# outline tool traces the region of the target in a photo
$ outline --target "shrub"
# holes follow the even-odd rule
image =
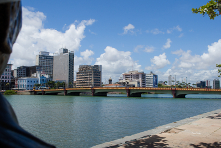
[[[4,93],[4,95],[15,95],[17,93],[13,90],[6,90]]]

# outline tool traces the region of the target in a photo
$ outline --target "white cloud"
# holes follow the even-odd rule
[[[124,32],[123,34],[127,34],[129,30],[132,34],[133,33],[133,29],[136,28],[131,24],[129,24],[123,28]]]
[[[53,53],[57,51],[63,46],[67,48],[72,51],[77,51],[81,45],[81,41],[84,37],[85,39],[84,32],[84,31],[87,25],[91,25],[96,21],[92,19],[82,21],[78,24],[71,24],[68,28],[64,33],[56,30],[54,29],[50,29],[44,28],[44,26],[43,21],[46,20],[46,16],[41,12],[36,12],[32,11],[35,9],[30,9],[22,7],[23,15],[22,13],[23,17],[22,23],[23,22],[21,31],[18,37],[16,42],[13,47],[13,52],[12,52],[10,60],[13,65],[13,68],[24,65],[26,66],[35,65],[35,57],[39,52],[40,51],[47,51]]]
[[[147,46],[148,47],[145,47],[144,51],[147,52],[153,52],[154,51],[154,47],[152,45],[151,47]]]
[[[181,29],[179,25],[178,26],[168,29],[167,30],[168,35],[169,34],[173,32],[175,30],[179,31],[180,33],[182,31],[182,27]]]
[[[173,33],[171,32],[173,31],[168,29],[167,32],[168,34]]]
[[[171,47],[171,45],[170,45],[172,41],[168,38],[166,43],[165,44],[164,46],[163,44],[163,49],[167,49]]]
[[[179,38],[183,37],[184,34],[182,33],[178,36]]]
[[[180,32],[182,31],[182,28],[179,27],[179,25],[175,27],[174,26],[174,30],[176,30]]]
[[[143,45],[137,45],[134,50],[134,52],[138,52],[139,50],[140,49],[141,49],[145,46]]]
[[[102,69],[103,81],[106,79],[108,79],[111,77],[115,80],[113,81],[117,81],[121,74],[133,69],[134,70],[141,70],[141,65],[140,65],[135,61],[131,58],[131,52],[127,51],[120,51],[112,47],[108,46],[104,49],[105,53],[101,54],[100,57],[96,59],[96,61],[95,65],[102,65]]]
[[[97,35],[97,34],[93,32],[89,29],[89,32],[92,34]]]
[[[179,50],[170,52],[173,54],[180,55],[181,55],[185,52],[181,49]]]
[[[161,69],[170,64],[169,60],[167,59],[166,58],[166,54],[164,53],[162,54],[161,54],[158,56],[153,56],[155,57],[151,59],[151,64],[152,62],[151,66],[146,67],[147,70],[152,70]]]
[[[87,59],[95,53],[91,50],[86,49],[85,51],[80,53],[80,55],[84,57],[84,59]]]
[[[153,52],[154,51],[154,47],[152,46],[150,47],[150,46],[147,46],[146,47],[144,45],[137,45],[134,50],[134,52],[139,52],[139,49],[143,49],[144,52]],[[143,49],[144,48],[144,49]]]
[[[208,46],[208,51],[204,53],[201,55],[192,55],[190,50],[184,51],[182,49],[172,52],[172,54],[175,54],[179,56],[175,61],[170,69],[159,77],[163,78],[166,81],[169,74],[175,75],[179,78],[180,77],[186,77],[188,78],[188,82],[195,83],[196,83],[196,81],[208,80],[212,81],[213,79],[217,79],[218,73],[218,69],[215,65],[221,63],[220,52],[221,54],[221,39],[217,41],[219,42],[215,42]]]
[[[163,32],[156,28],[156,29],[151,30],[150,32],[155,35],[158,34],[164,34],[164,32]]]

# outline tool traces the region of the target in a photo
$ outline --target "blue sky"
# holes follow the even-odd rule
[[[188,82],[194,83],[201,80],[212,80],[217,78],[217,72],[216,63],[221,63],[220,52],[221,54],[221,38],[220,33],[221,15],[214,20],[210,20],[208,16],[203,17],[201,14],[193,14],[191,10],[207,3],[209,0],[201,0],[189,1],[181,0],[177,1],[173,0],[169,1],[152,1],[142,0],[138,1],[126,0],[119,1],[115,0],[109,1],[105,0],[85,0],[77,1],[65,0],[67,1],[50,0],[44,1],[22,0],[23,10],[23,26],[20,34],[13,48],[13,53],[10,60],[14,68],[24,65],[35,65],[35,56],[41,51],[49,51],[51,54],[57,52],[61,47],[65,47],[75,52],[75,72],[78,71],[79,64],[99,64],[103,65],[103,79],[104,83],[111,76],[114,82],[118,81],[121,74],[130,70],[136,70],[143,71],[147,73],[151,71],[159,75],[159,80],[167,81],[169,75],[176,75],[178,81],[187,77]]]

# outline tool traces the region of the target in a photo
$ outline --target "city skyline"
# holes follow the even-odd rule
[[[203,0],[199,2],[191,1],[192,2],[171,1],[167,2],[163,1],[156,2],[114,1],[101,1],[91,2],[85,1],[77,2],[67,1],[63,3],[59,1],[54,1],[53,5],[46,1],[24,1],[23,2],[23,26],[20,34],[14,46],[10,61],[14,68],[23,65],[32,66],[35,62],[35,56],[41,51],[45,51],[53,53],[57,52],[61,47],[65,47],[75,52],[75,74],[79,65],[87,64],[94,65],[103,65],[103,82],[111,76],[115,83],[122,73],[132,70],[144,71],[146,73],[152,71],[158,75],[160,80],[167,80],[169,75],[176,75],[177,77],[188,77],[188,82],[194,83],[201,80],[210,80],[217,79],[218,74],[215,64],[221,63],[219,56],[221,49],[221,42],[219,32],[220,17],[219,16],[214,20],[210,20],[208,16],[202,17],[202,15],[193,14],[191,10],[205,4],[208,0]]]

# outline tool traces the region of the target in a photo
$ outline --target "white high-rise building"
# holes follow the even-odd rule
[[[172,75],[169,75],[168,78],[168,85],[172,85]]]
[[[146,87],[158,87],[158,76],[156,75],[152,72],[149,73],[151,74],[146,74]]]
[[[68,49],[64,48],[61,48],[59,51],[61,52],[57,55],[54,55],[53,66],[53,81],[56,81],[65,82],[66,87],[73,87],[74,79],[74,53],[73,51],[69,52]]]

